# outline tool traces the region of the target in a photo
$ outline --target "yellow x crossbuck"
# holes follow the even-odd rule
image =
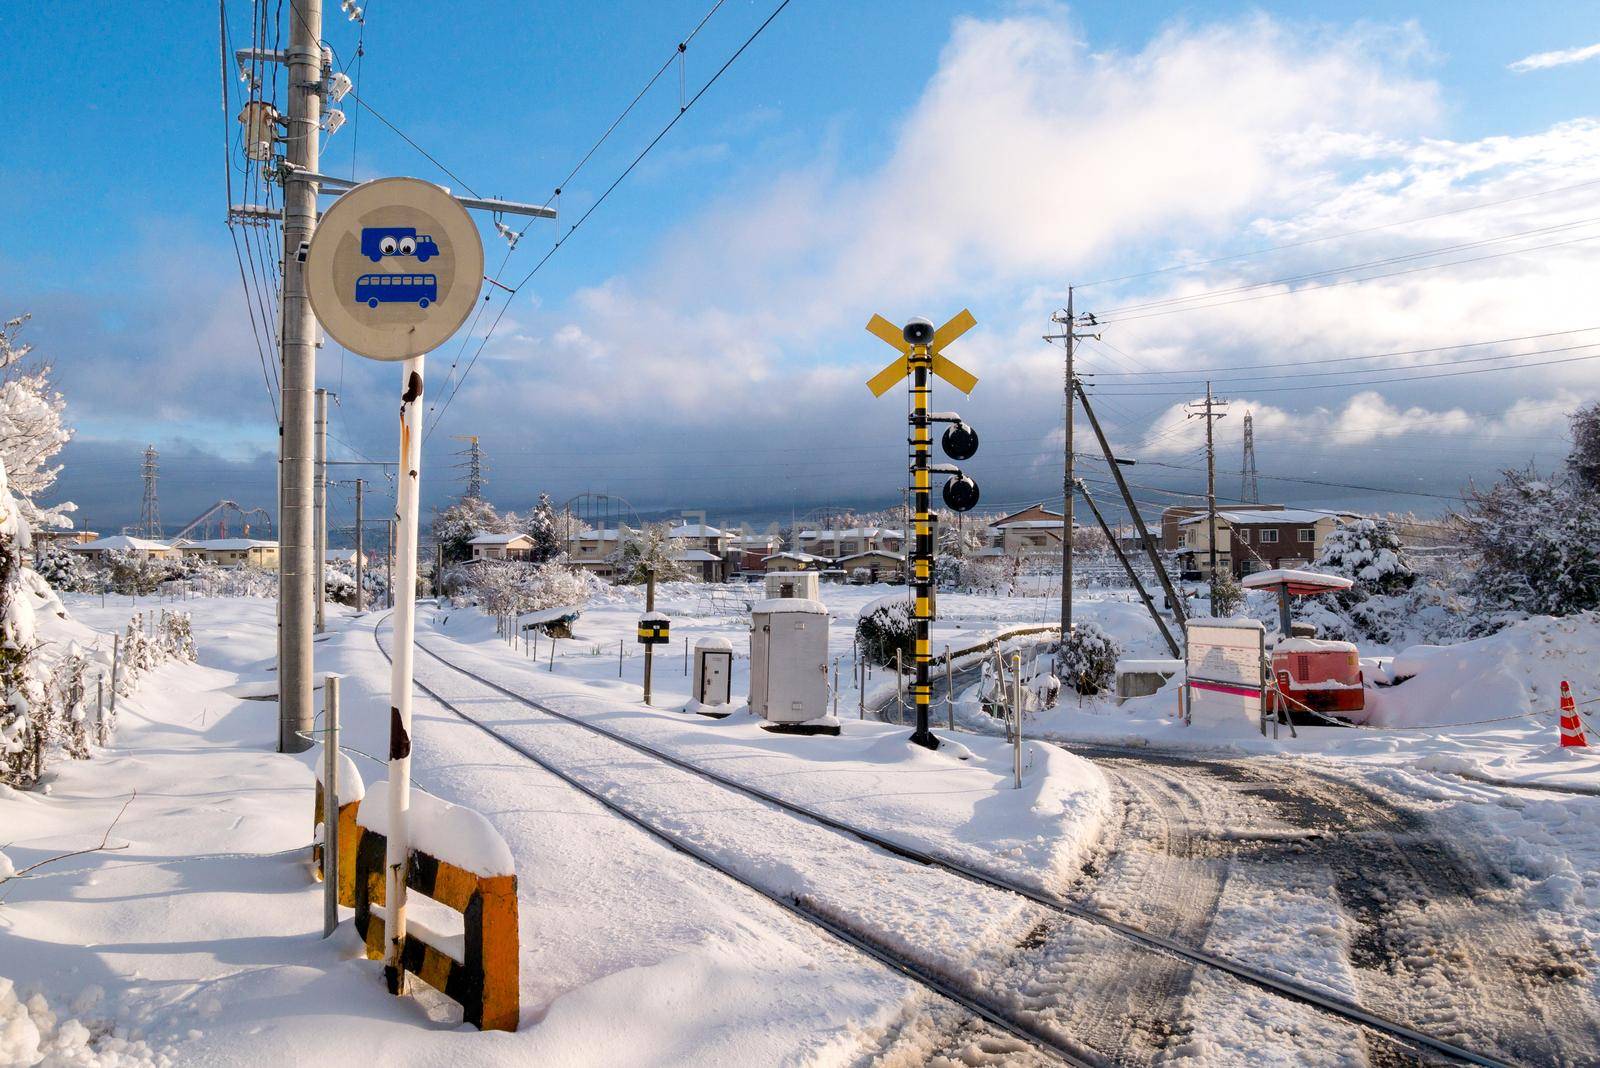
[[[969,310],[964,309],[937,330],[928,348],[933,372],[964,393],[969,394],[978,381],[974,375],[943,356],[941,350],[975,325],[976,321]],[[880,315],[874,315],[865,328],[902,354],[867,382],[868,387],[875,396],[881,397],[911,372],[910,357],[912,346],[905,341],[902,329]]]

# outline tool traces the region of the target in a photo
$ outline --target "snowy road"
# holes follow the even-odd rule
[[[1336,993],[1443,1038],[1523,1064],[1592,1064],[1600,1047],[1600,1019],[1590,961],[1569,949],[1569,933],[1551,928],[1519,898],[1511,872],[1455,826],[1436,822],[1420,805],[1362,781],[1357,771],[1335,773],[1298,760],[1238,760],[1072,745],[1071,750],[1095,760],[1112,780],[1124,816],[1101,861],[1076,888],[1081,900],[1111,915],[1162,930]],[[1220,1026],[1212,1010],[1233,995],[1207,989],[1209,977],[1197,985],[1169,1043],[1174,1050],[1200,1050],[1250,1039]]]

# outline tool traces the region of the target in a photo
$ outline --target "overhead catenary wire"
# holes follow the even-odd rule
[[[792,0],[781,0],[778,4],[694,95],[690,97],[567,231],[513,287],[501,304],[499,312],[434,419],[433,428],[437,426],[501,321],[512,299],[550,260],[638,166],[651,151],[717,82],[723,75],[789,5]],[[432,431],[431,427],[424,435],[424,441]]]

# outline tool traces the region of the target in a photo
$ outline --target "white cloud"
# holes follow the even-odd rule
[[[1521,73],[1584,62],[1600,55],[1600,43],[1592,45],[1561,50],[1556,50],[1533,54],[1508,64],[1508,69]]]

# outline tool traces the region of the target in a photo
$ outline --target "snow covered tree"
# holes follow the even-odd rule
[[[35,658],[36,643],[34,610],[28,598],[28,586],[24,577],[24,553],[29,543],[30,534],[20,501],[9,491],[5,463],[0,459],[0,783],[15,786],[31,786],[42,773],[47,726],[47,704]]]
[[[565,551],[557,516],[550,497],[545,493],[540,493],[536,507],[523,518],[521,529],[533,542],[531,557],[534,562],[541,563],[554,559]]]
[[[1228,567],[1219,567],[1218,572],[1210,587],[1210,615],[1216,618],[1226,618],[1234,616],[1242,609],[1245,599],[1243,589]]]
[[[1479,556],[1479,564],[1466,588],[1478,600],[1480,607],[1492,610],[1513,610],[1536,614],[1565,615],[1600,607],[1600,495],[1573,480],[1552,481],[1530,470],[1510,470],[1488,491],[1471,490],[1471,502],[1462,514],[1468,547]]]
[[[1572,477],[1591,492],[1600,492],[1600,402],[1594,402],[1575,411],[1570,417],[1569,422],[1572,440],[1572,447],[1567,460],[1568,471]]]
[[[856,639],[860,653],[870,663],[881,666],[894,665],[897,651],[901,653],[903,667],[914,663],[915,647],[915,626],[910,597],[905,594],[891,594],[873,601],[862,608],[856,627]]]
[[[483,532],[498,533],[510,532],[512,524],[489,503],[479,498],[466,498],[437,513],[432,525],[433,537],[443,548],[444,559],[447,564],[469,559],[471,555],[469,544],[472,538]]]
[[[1354,585],[1338,597],[1341,602],[1348,605],[1376,594],[1399,594],[1412,587],[1418,577],[1403,557],[1403,546],[1397,530],[1385,519],[1359,519],[1340,523],[1328,536],[1316,562],[1318,570],[1353,579]]]
[[[656,522],[636,531],[626,531],[619,554],[619,581],[626,584],[638,584],[646,581],[647,571],[653,567],[657,581],[674,581],[688,578],[689,574],[682,564],[673,558],[679,548],[669,537],[670,525]]]
[[[44,581],[55,590],[66,592],[86,592],[93,586],[92,578],[80,555],[55,544],[46,544],[38,551],[35,570]]]
[[[984,547],[983,527],[978,521],[955,522],[953,518],[950,522],[937,528],[937,547],[934,576],[936,584],[944,588],[970,584],[969,572],[978,552]]]
[[[68,516],[77,507],[68,501],[45,507],[38,498],[54,484],[62,466],[49,463],[70,439],[73,432],[63,424],[64,400],[51,384],[49,364],[23,366],[32,349],[17,338],[29,316],[23,315],[0,324],[0,460],[8,473],[10,492],[28,529],[70,527]]]

